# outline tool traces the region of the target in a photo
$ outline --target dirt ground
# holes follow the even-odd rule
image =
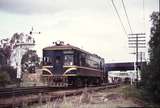
[[[127,98],[122,91],[122,89],[126,86],[121,86],[121,87],[110,89],[103,90],[96,92],[88,93],[86,87],[86,90],[84,90],[83,94],[79,95],[80,96],[75,96],[65,97],[62,99],[58,99],[53,101],[46,104],[41,104],[35,105],[29,108],[113,108],[130,107],[140,107],[143,105],[137,100],[139,99]]]

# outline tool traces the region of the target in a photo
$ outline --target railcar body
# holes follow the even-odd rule
[[[63,42],[59,42],[59,44],[57,43],[56,42],[54,46],[47,47],[43,49],[43,64],[42,75],[43,81],[48,83],[48,85],[57,86],[79,86],[77,87],[88,85],[97,85],[101,84],[104,80],[105,76],[104,71],[105,73],[104,63],[104,59],[94,54],[92,54],[79,48],[68,44],[66,46]]]

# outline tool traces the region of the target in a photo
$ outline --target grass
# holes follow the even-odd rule
[[[142,97],[142,92],[144,92],[140,89],[138,89],[133,86],[127,85],[128,86],[123,86],[123,88],[121,90],[122,93],[126,98],[131,97],[140,99],[144,99]]]
[[[126,103],[129,102],[126,100],[132,100],[138,105],[146,107],[155,107],[159,108],[159,106],[152,104],[154,103],[149,103],[145,101],[144,100],[144,91],[142,89],[138,89],[133,86],[128,85],[124,85],[124,86],[119,87],[115,89],[111,93],[112,94],[116,93],[123,97],[124,97],[123,100],[115,103],[115,101],[110,101],[104,102],[104,100],[100,98],[96,98],[93,96],[100,96],[98,95],[93,95],[96,93],[92,92],[92,93],[86,91],[85,89],[82,94],[79,96],[72,96],[68,98],[65,96],[62,98],[57,99],[52,101],[49,99],[46,100],[51,101],[44,104],[40,104],[40,102],[37,106],[33,105],[35,106],[25,107],[28,108],[117,108],[117,106],[122,106],[129,105],[130,107],[130,103]],[[106,94],[102,95],[102,97],[109,96],[110,93]],[[111,90],[106,90],[106,92],[109,92]],[[106,98],[110,100],[109,97],[106,97]],[[100,99],[100,101],[98,100],[95,99]],[[123,102],[123,104],[120,103]],[[104,90],[103,92],[105,93]],[[123,98],[119,98],[121,99]],[[101,94],[100,95],[101,97]]]
[[[124,97],[127,98],[131,98],[136,102],[137,102],[143,106],[146,107],[156,108],[160,108],[160,105],[158,105],[152,102],[152,101],[146,92],[141,88],[137,88],[134,86],[126,85],[128,86],[124,86],[121,91]]]
[[[102,103],[104,104],[93,104],[92,101],[92,94],[88,92],[86,91],[88,90],[84,90],[82,94],[79,96],[73,96],[73,97],[68,99],[65,95],[63,98],[61,98],[57,99],[50,102],[45,103],[47,104],[43,104],[39,103],[38,105],[31,106],[27,108],[106,108],[106,104]]]

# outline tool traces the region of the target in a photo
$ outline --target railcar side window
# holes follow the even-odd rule
[[[80,59],[80,66],[86,66],[86,55],[85,54],[81,54]]]
[[[44,61],[44,65],[52,65],[52,61],[53,61],[51,57],[44,57],[43,60]]]
[[[72,65],[73,65],[73,55],[65,55],[64,58],[64,64],[65,66]]]

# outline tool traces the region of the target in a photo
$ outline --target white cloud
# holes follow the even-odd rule
[[[0,8],[1,10],[13,13],[24,14],[51,14],[56,13],[60,11],[69,10],[74,10],[89,9],[93,9],[97,10],[106,8],[105,7],[104,4],[104,0],[96,1],[98,0],[1,0],[0,3]]]
[[[43,33],[35,36],[37,43],[36,49],[40,55],[42,48],[47,46],[54,41],[58,40],[62,40],[66,42],[74,45],[84,49],[90,52],[95,53],[103,57],[108,61],[109,60],[126,61],[135,59],[129,54],[127,37],[124,33],[119,22],[112,5],[110,0],[50,0],[1,0],[0,3],[0,10],[1,8],[0,15],[1,18],[0,23],[4,26],[0,28],[0,31],[4,32],[0,34],[8,35],[12,34],[16,32],[28,32],[32,26],[35,28],[35,31],[39,31]],[[125,2],[129,18],[130,18],[131,25],[133,28],[134,32],[143,32],[143,27],[141,17],[142,19],[140,4],[139,0],[125,0]],[[145,11],[146,24],[147,32],[149,31],[149,24],[148,26],[149,15],[155,8],[150,7],[155,6],[155,2],[151,4],[151,6],[147,4],[149,2],[145,2],[147,7]],[[118,10],[125,24],[125,28],[128,27],[122,6],[119,0],[115,0]],[[129,29],[127,28],[127,32],[129,33]],[[151,0],[144,0],[149,1]]]

